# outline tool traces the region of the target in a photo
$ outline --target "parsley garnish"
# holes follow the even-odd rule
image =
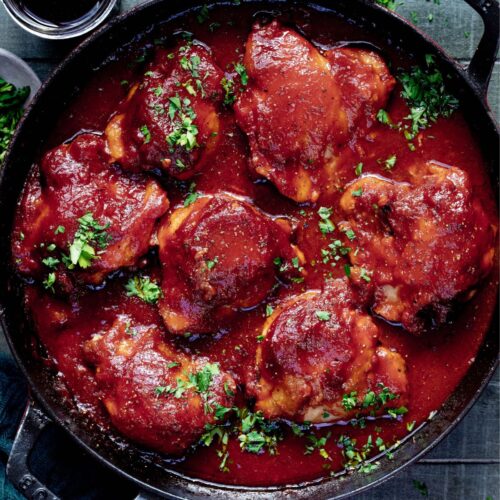
[[[57,266],[60,262],[60,260],[56,258],[50,256],[42,260],[42,263],[46,266],[50,268],[53,268]]]
[[[389,171],[393,169],[396,164],[397,159],[396,155],[392,155],[383,161],[384,167],[385,170]]]
[[[321,220],[318,223],[321,233],[326,234],[333,232],[335,230],[335,226],[330,218],[333,212],[331,208],[324,207],[320,207],[317,212]]]
[[[331,436],[331,432],[328,432],[326,436],[318,438],[312,433],[306,436],[306,437],[309,442],[310,443],[305,446],[305,450],[304,454],[307,455],[312,454],[317,449],[320,455],[326,460],[331,460],[329,455],[325,448],[326,444],[328,440]]]
[[[371,278],[368,272],[365,268],[361,268],[360,273],[360,278],[364,280],[369,283],[370,281],[371,283]]]
[[[410,109],[410,114],[404,118],[411,122],[409,139],[414,138],[419,131],[427,128],[433,123],[437,121],[439,117],[450,117],[453,112],[459,107],[459,101],[452,95],[448,93],[445,87],[443,75],[436,66],[433,55],[425,55],[427,68],[414,67],[407,73],[401,73],[398,78],[403,87],[401,95],[406,101]]]
[[[232,80],[228,79],[224,76],[221,81],[221,85],[223,90],[224,90],[224,99],[223,104],[227,106],[231,106],[235,101],[236,97],[234,93],[234,83]]]
[[[196,139],[198,132],[197,126],[193,123],[196,115],[191,107],[191,101],[187,98],[181,100],[177,94],[175,97],[169,97],[169,115],[171,120],[173,120],[177,117],[174,130],[165,138],[171,147],[176,146],[186,147],[185,148],[188,152],[199,146]]]
[[[320,321],[324,321],[325,322],[330,320],[331,316],[331,314],[327,311],[318,310],[314,312],[316,316]]]
[[[135,276],[129,280],[125,286],[127,292],[127,296],[135,296],[149,304],[155,304],[161,296],[162,294],[160,287],[147,276]]]
[[[54,288],[53,285],[55,284],[56,278],[56,274],[53,272],[52,272],[48,274],[47,277],[42,283],[45,289],[49,289],[53,292],[54,292]]]
[[[209,270],[213,269],[218,262],[218,258],[217,256],[213,258],[215,259],[209,260],[207,260],[206,263],[207,269]]]
[[[93,243],[102,251],[107,247],[111,239],[106,230],[110,227],[109,223],[103,225],[98,223],[91,212],[87,212],[85,215],[78,219],[79,226],[74,236],[74,239],[69,248],[70,256],[63,255],[63,261],[69,269],[73,269],[77,265],[84,269],[88,268],[97,257],[95,247],[90,245]]]
[[[239,62],[234,64],[234,68],[237,73],[240,77],[242,85],[245,86],[248,84],[248,75],[245,67],[241,62],[240,64]]]
[[[355,171],[355,175],[359,177],[360,176],[361,176],[363,169],[363,163],[361,162],[357,164],[354,171]]]
[[[428,489],[426,484],[425,483],[418,480],[413,480],[413,484],[416,490],[423,496],[427,497],[428,495]]]
[[[192,55],[189,59],[187,57],[183,56],[180,61],[180,64],[182,68],[190,72],[194,78],[200,78],[199,69],[201,61],[200,57],[196,55]]]
[[[144,144],[148,144],[149,143],[151,139],[151,135],[149,130],[147,126],[145,125],[144,125],[140,127],[140,132],[142,135]]]
[[[183,206],[187,207],[193,203],[198,199],[199,195],[195,190],[196,188],[196,183],[192,182],[190,185],[188,193],[184,201]]]
[[[201,8],[199,12],[196,17],[199,24],[203,24],[209,17],[209,10],[207,5],[205,3]]]
[[[394,11],[396,10],[398,6],[403,5],[403,2],[399,2],[396,0],[375,0],[376,2],[377,3],[385,7],[389,10]]]
[[[30,89],[28,86],[19,88],[1,78],[0,79],[0,165],[3,161],[10,141],[14,133],[17,124],[23,113],[23,105],[30,93]]]

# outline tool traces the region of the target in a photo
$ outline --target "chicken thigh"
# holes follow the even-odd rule
[[[361,398],[369,391],[379,392],[383,386],[395,395],[390,406],[404,404],[407,397],[408,386],[404,360],[399,354],[377,344],[378,328],[370,317],[360,309],[346,280],[337,279],[328,283],[323,291],[311,290],[295,297],[277,308],[266,321],[262,332],[263,340],[257,349],[255,370],[251,374],[247,389],[249,394],[256,398],[256,409],[262,411],[267,418],[285,418],[300,422],[308,421],[313,423],[328,422],[349,418],[356,413],[363,412],[353,404],[347,406],[343,403],[344,395],[354,393]],[[366,407],[366,414],[374,409]]]
[[[385,103],[395,82],[382,59],[375,53],[359,49],[338,48],[322,53],[308,41],[296,32],[274,21],[267,25],[255,24],[247,42],[244,61],[249,77],[248,89],[241,94],[235,106],[236,117],[240,126],[248,137],[251,151],[250,168],[273,182],[281,193],[297,202],[316,201],[325,184],[339,147],[347,142],[362,117],[373,117]]]
[[[168,210],[169,203],[166,194],[156,182],[139,174],[131,175],[124,174],[119,168],[109,165],[103,139],[96,135],[84,134],[79,136],[70,143],[61,145],[50,151],[43,157],[39,169],[35,169],[25,190],[14,229],[13,254],[17,268],[22,274],[37,278],[53,274],[55,282],[45,281],[49,288],[59,284],[63,288],[69,286],[68,278],[70,274],[79,281],[96,284],[102,281],[107,274],[120,268],[133,265],[150,247],[157,219]]]
[[[86,358],[95,366],[97,384],[103,394],[103,403],[114,425],[121,432],[135,442],[167,454],[180,454],[199,438],[207,425],[215,422],[215,411],[218,406],[231,407],[236,388],[232,377],[221,370],[218,364],[209,362],[206,358],[191,357],[175,350],[162,341],[161,332],[155,324],[138,324],[125,314],[120,314],[108,330],[97,332],[85,345]]]
[[[230,195],[219,194],[200,198],[187,207],[176,209],[160,228],[159,234],[163,297],[159,300],[159,308],[168,330],[177,334],[210,332],[217,328],[222,319],[232,317],[240,310],[257,306],[278,285],[277,276],[300,275],[300,264],[303,259],[301,252],[290,243],[291,231],[290,223],[282,218],[274,220],[246,202]]]
[[[339,205],[346,219],[340,226],[343,231],[351,231],[351,251],[349,255],[353,268],[351,272],[353,279],[372,294],[372,311],[390,322],[399,323],[410,332],[417,333],[429,326],[445,321],[454,298],[467,299],[476,284],[491,270],[494,262],[496,228],[486,214],[478,197],[474,194],[468,175],[458,168],[429,162],[415,165],[411,181],[403,183],[372,175],[364,176],[348,185]]]
[[[133,85],[127,97],[107,126],[106,131],[107,142],[112,161],[117,161],[125,168],[134,170],[159,168],[180,179],[186,179],[201,169],[212,153],[218,141],[219,124],[218,109],[222,99],[221,80],[224,74],[215,64],[208,49],[201,45],[187,42],[172,52],[162,49],[157,50],[155,56],[141,82]]]

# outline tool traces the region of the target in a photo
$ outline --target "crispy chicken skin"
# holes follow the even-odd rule
[[[109,273],[122,267],[134,265],[139,257],[148,251],[157,220],[168,209],[169,203],[165,193],[156,182],[140,174],[126,175],[119,168],[109,165],[103,139],[96,135],[84,134],[79,136],[70,143],[59,146],[45,154],[38,169],[34,171],[26,187],[16,220],[12,249],[17,268],[22,274],[40,279],[48,270],[55,270],[59,283],[63,283],[68,276],[66,266],[62,263],[61,253],[69,255],[69,248],[79,227],[78,219],[90,212],[101,225],[110,224],[106,231],[110,241],[104,250],[95,247],[97,255],[90,267],[84,270],[77,267],[72,273],[79,280],[89,283],[99,283]],[[41,260],[49,257],[60,260],[56,269],[45,266]],[[52,243],[57,247],[51,250]]]
[[[470,297],[470,292],[482,277],[488,274],[493,265],[496,228],[487,216],[478,197],[474,195],[468,175],[458,168],[429,163],[415,165],[411,182],[399,183],[377,176],[367,175],[348,185],[339,205],[346,219],[340,228],[354,231],[355,239],[349,243],[353,248],[349,255],[353,268],[352,273],[353,279],[371,292],[373,312],[391,322],[398,323],[411,332],[418,333],[430,325],[429,321],[440,323],[446,320],[453,299],[459,296],[463,299]]]
[[[369,390],[379,391],[382,384],[400,397],[392,402],[398,407],[406,401],[408,386],[404,360],[399,354],[377,345],[378,330],[371,317],[359,309],[352,291],[345,280],[337,279],[328,283],[323,291],[311,290],[295,297],[277,308],[266,321],[263,330],[264,339],[257,349],[255,371],[251,372],[250,379],[247,387],[248,393],[256,398],[256,409],[262,411],[267,418],[285,418],[299,422],[308,421],[314,423],[329,422],[352,417],[360,409],[346,409],[342,404],[343,395],[356,391],[361,398]]]
[[[241,309],[256,306],[266,297],[277,283],[277,276],[281,268],[284,277],[296,271],[292,264],[292,259],[303,262],[303,254],[290,243],[291,231],[290,222],[281,219],[273,220],[247,202],[226,194],[200,197],[190,206],[176,209],[162,225],[159,231],[160,257],[162,268],[162,284],[163,296],[159,302],[159,308],[168,330],[175,334],[194,333],[204,333],[213,331],[221,321]]]
[[[250,79],[248,89],[241,95],[234,108],[239,125],[248,137],[251,151],[250,164],[251,169],[273,182],[281,193],[297,202],[316,201],[339,146],[347,142],[354,129],[360,122],[362,117],[372,117],[385,103],[395,83],[382,59],[374,53],[358,49],[333,49],[323,54],[299,34],[274,21],[267,25],[255,24],[247,42],[244,62]]]
[[[134,170],[160,168],[179,179],[186,179],[201,169],[217,145],[219,128],[219,118],[217,112],[222,99],[221,80],[225,74],[214,64],[209,51],[203,46],[195,44],[180,46],[172,52],[164,49],[158,49],[141,82],[133,85],[127,97],[107,126],[106,133],[108,147],[112,160],[118,162],[125,168]],[[188,144],[171,143],[170,137],[177,131],[191,134]]]
[[[214,423],[216,405],[231,406],[236,388],[233,378],[214,364],[209,364],[206,358],[188,356],[175,350],[162,341],[162,333],[155,324],[137,324],[127,314],[120,314],[108,330],[96,333],[84,346],[87,360],[94,365],[97,383],[102,393],[102,401],[114,425],[121,432],[135,442],[167,454],[180,454],[199,438],[207,424]],[[207,375],[210,382],[207,390],[203,391],[203,386],[192,382],[201,373]]]

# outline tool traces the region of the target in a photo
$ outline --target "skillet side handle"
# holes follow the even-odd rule
[[[35,500],[59,500],[59,498],[55,495],[36,478],[32,475],[28,465],[28,458],[38,438],[43,430],[51,421],[37,406],[33,401],[29,401],[26,408],[14,440],[11,452],[8,459],[6,469],[7,477],[22,494],[27,498]]]
[[[499,44],[499,5],[497,0],[465,0],[481,16],[484,26],[484,32],[479,44],[473,56],[467,71],[469,78],[479,93],[484,97],[485,99],[490,79],[494,66]]]

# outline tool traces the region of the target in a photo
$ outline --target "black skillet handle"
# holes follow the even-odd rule
[[[472,83],[483,96],[486,96],[487,89],[494,66],[499,44],[499,5],[497,0],[465,0],[482,18],[484,25],[484,33],[469,65],[467,72]]]
[[[35,500],[59,500],[59,498],[55,495],[34,476],[29,469],[28,460],[30,454],[39,436],[47,424],[52,422],[33,401],[29,401],[15,437],[11,452],[8,459],[6,469],[7,477],[22,494],[27,498]]]

